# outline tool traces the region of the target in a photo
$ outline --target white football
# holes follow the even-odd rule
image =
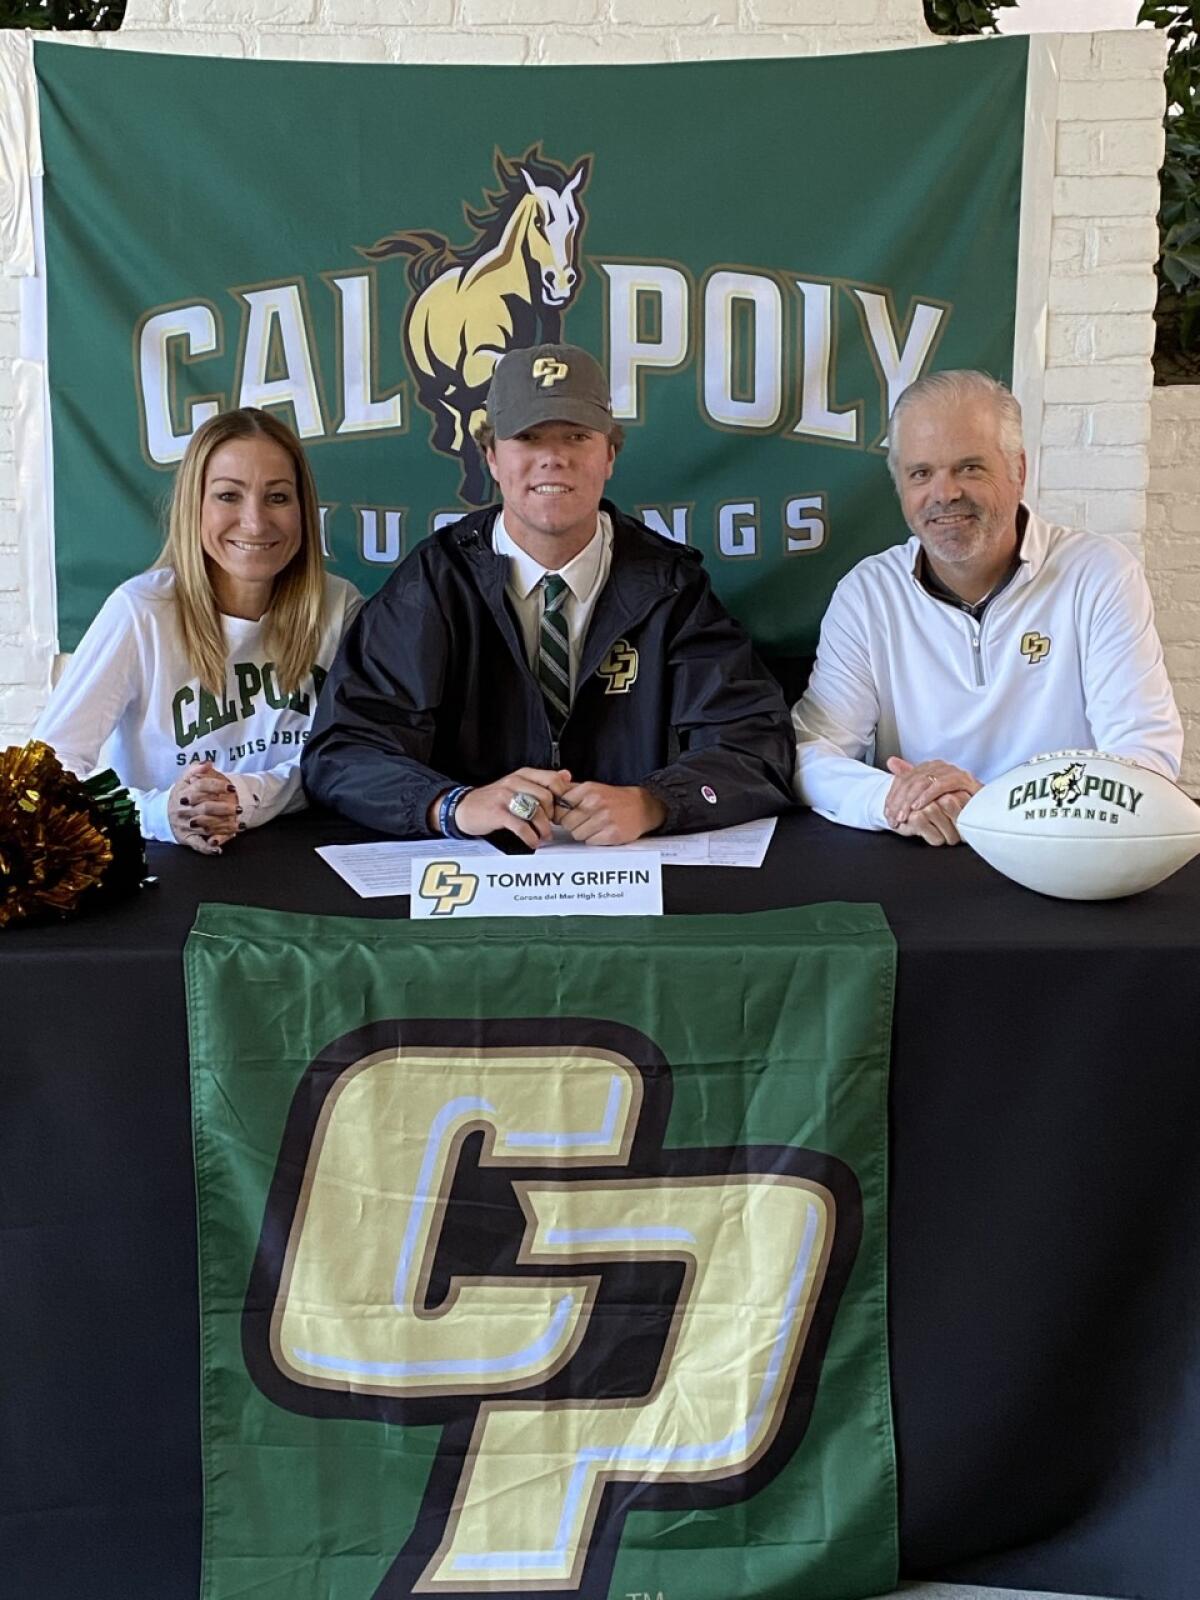
[[[1133,894],[1159,884],[1200,852],[1200,807],[1170,780],[1129,760],[1089,750],[1070,750],[1039,755],[988,783],[965,806],[956,823],[962,837],[987,862],[1014,881],[1046,895],[1081,900],[1109,899]]]

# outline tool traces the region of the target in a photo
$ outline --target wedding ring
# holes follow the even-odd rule
[[[539,802],[535,796],[527,792],[521,791],[512,795],[507,804],[508,811],[515,817],[524,822],[528,822],[534,815],[538,807]]]

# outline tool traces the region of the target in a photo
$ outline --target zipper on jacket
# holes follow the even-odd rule
[[[982,624],[972,627],[971,636],[972,650],[976,687],[983,687],[985,683],[981,652],[981,644]]]
[[[551,765],[553,769],[558,770],[561,764],[560,749],[560,745],[558,739],[551,737]]]

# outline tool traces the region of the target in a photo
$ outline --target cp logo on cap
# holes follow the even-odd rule
[[[551,357],[541,357],[534,362],[531,369],[533,378],[540,382],[541,388],[548,388],[567,377],[569,369],[567,364]]]
[[[449,915],[459,906],[470,904],[475,895],[479,880],[476,875],[463,872],[457,862],[430,862],[426,868],[418,892],[422,898],[437,900],[432,915]]]

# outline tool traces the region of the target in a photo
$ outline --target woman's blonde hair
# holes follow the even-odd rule
[[[221,622],[199,533],[207,467],[214,452],[230,440],[263,438],[282,448],[291,458],[301,514],[301,544],[288,566],[275,578],[267,617],[266,644],[274,660],[279,688],[286,694],[296,690],[312,668],[319,647],[324,609],[325,569],[321,548],[318,499],[311,471],[299,440],[282,422],[260,409],[248,407],[225,412],[204,422],[193,434],[174,480],[166,541],[155,565],[173,570],[175,597],[187,658],[203,685],[219,698],[226,683],[227,657]]]

